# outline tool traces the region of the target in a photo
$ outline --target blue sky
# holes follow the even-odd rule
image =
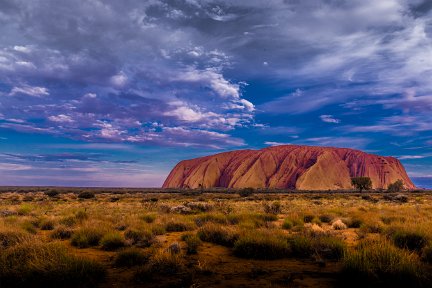
[[[428,0],[271,0],[267,1],[147,0],[102,1],[94,0],[2,0],[0,4],[0,185],[53,185],[159,187],[172,167],[180,160],[235,149],[256,149],[285,143],[356,148],[372,153],[398,157],[418,186],[432,187],[432,2]]]

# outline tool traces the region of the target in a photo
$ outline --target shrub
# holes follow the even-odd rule
[[[45,191],[44,194],[49,197],[55,197],[59,195],[59,192],[55,190],[48,190],[50,191]]]
[[[255,193],[255,189],[250,187],[246,188],[244,188],[239,191],[239,195],[242,197],[247,197],[253,195]]]
[[[314,215],[305,215],[303,218],[304,223],[311,223],[315,217]]]
[[[289,238],[288,241],[289,244],[291,249],[291,255],[295,257],[303,258],[307,258],[313,255],[314,251],[311,239],[312,238],[301,235],[296,235],[294,236]]]
[[[274,214],[276,215],[281,213],[282,209],[281,203],[279,201],[275,201],[270,204],[266,203],[263,204],[264,208],[264,212],[268,214]]]
[[[432,264],[432,244],[427,245],[429,246],[424,247],[421,256],[422,254],[422,260],[427,263]]]
[[[29,215],[33,209],[33,207],[31,205],[27,204],[22,204],[18,209],[17,211],[18,215],[25,216],[25,215]]]
[[[28,232],[32,234],[36,234],[37,232],[36,228],[38,223],[34,223],[30,221],[26,221],[21,224],[22,229],[23,229]]]
[[[84,210],[80,210],[75,213],[75,219],[79,221],[80,222],[84,221],[84,220],[88,219],[88,215],[86,211]]]
[[[146,214],[142,216],[142,219],[147,223],[153,223],[155,221],[156,217],[156,215],[152,214]]]
[[[361,192],[364,190],[368,190],[372,189],[372,182],[370,178],[368,177],[353,177],[355,178],[351,178],[351,180],[352,186],[353,186]]]
[[[149,257],[147,254],[145,254],[138,249],[136,248],[131,248],[118,252],[114,262],[115,267],[131,267],[145,264],[148,261]]]
[[[381,233],[384,229],[383,225],[380,222],[376,221],[372,221],[362,225],[360,228],[360,232],[365,233]]]
[[[288,230],[292,228],[294,226],[292,221],[290,219],[286,218],[283,223],[282,226],[282,228]]]
[[[154,242],[154,238],[153,234],[148,231],[142,230],[129,229],[124,234],[125,238],[131,242],[131,244],[135,245],[139,247],[147,247],[151,246]]]
[[[15,245],[30,239],[32,238],[30,234],[21,231],[13,230],[3,230],[1,231],[0,232],[0,250],[3,248],[7,248]]]
[[[85,248],[99,245],[100,240],[104,236],[104,232],[101,230],[96,228],[86,227],[87,228],[82,228],[73,233],[71,240],[71,244],[79,248]]]
[[[72,230],[66,227],[62,226],[58,227],[59,228],[54,229],[50,235],[51,238],[56,239],[68,239],[72,236],[73,232]]]
[[[304,234],[302,235],[297,235],[293,236],[288,239],[291,249],[291,254],[296,257],[303,258],[307,258],[312,256],[317,255],[323,258],[336,260],[342,258],[344,254],[345,248],[344,242],[340,239],[332,236],[326,235],[312,235]]]
[[[190,254],[196,254],[199,246],[201,245],[201,241],[197,235],[196,234],[189,233],[182,235],[181,239],[186,242],[187,246],[187,253]]]
[[[54,221],[50,219],[44,219],[46,220],[42,220],[40,224],[40,229],[43,230],[53,230],[55,225]]]
[[[101,246],[103,250],[112,251],[122,247],[126,244],[123,237],[120,233],[116,232],[110,232],[106,234],[105,234],[100,241]]]
[[[68,227],[70,227],[74,226],[77,222],[76,218],[74,217],[76,216],[67,216],[69,217],[65,217],[60,220],[59,223]]]
[[[226,216],[222,214],[204,213],[206,214],[203,214],[196,216],[194,220],[196,225],[199,227],[200,227],[206,223],[211,222],[221,224],[228,224],[229,220],[228,222],[227,216]]]
[[[92,261],[70,255],[65,247],[56,243],[51,243],[45,244],[39,243],[30,242],[23,243],[2,252],[0,256],[0,283],[6,287],[72,287],[95,286],[105,276],[105,270],[102,265]]]
[[[152,255],[146,265],[142,266],[135,272],[134,277],[135,281],[140,283],[145,282],[152,278],[156,275],[161,275],[174,274],[182,271],[185,269],[183,257],[179,254],[173,254],[168,252],[161,249]]]
[[[185,205],[185,206],[195,211],[203,212],[207,212],[213,210],[214,206],[209,204],[210,203],[202,202],[190,202],[186,204]]]
[[[405,250],[398,249],[386,240],[380,240],[370,241],[362,241],[354,250],[350,250],[345,255],[343,263],[343,271],[350,283],[357,282],[360,287],[375,285],[379,287],[389,287],[393,285],[397,287],[411,287],[419,286],[419,282],[422,282],[423,272],[417,256]]]
[[[351,218],[353,219],[349,219],[351,220],[347,222],[349,223],[347,223],[349,228],[360,228],[363,223],[363,222],[364,221],[359,218]]]
[[[266,222],[270,222],[277,221],[278,219],[278,217],[276,215],[272,214],[253,214],[252,217],[256,218],[258,220]]]
[[[223,246],[232,247],[234,243],[238,238],[238,234],[231,229],[212,223],[208,223],[199,229],[197,234],[199,238],[203,241],[221,245]]]
[[[413,251],[420,251],[427,245],[428,241],[428,235],[425,234],[419,231],[411,231],[405,230],[401,228],[397,228],[393,230],[391,228],[389,231],[390,236],[394,243],[397,247],[407,249]]]
[[[400,180],[398,180],[393,183],[389,184],[388,188],[388,192],[399,192],[404,189],[404,185],[403,181],[399,179]]]
[[[192,229],[191,225],[189,223],[179,222],[169,221],[171,222],[167,222],[165,226],[165,230],[168,232],[180,232],[187,231]]]
[[[333,217],[329,215],[328,215],[324,214],[326,215],[321,215],[319,216],[319,220],[323,223],[331,223],[333,219]]]
[[[95,198],[95,194],[93,192],[87,191],[83,191],[78,194],[78,198],[81,199],[91,199]]]
[[[249,233],[240,236],[234,244],[233,252],[236,256],[244,258],[263,259],[276,259],[283,258],[289,255],[290,249],[287,240],[284,236],[280,235],[276,235],[269,233],[260,233],[255,232]]]
[[[322,257],[327,259],[338,260],[342,258],[346,249],[346,246],[343,240],[340,239],[335,237],[324,235],[317,238],[313,241],[314,251]]]
[[[152,225],[150,229],[152,234],[155,235],[161,235],[165,234],[166,231],[164,226],[160,224],[156,224],[158,225]]]

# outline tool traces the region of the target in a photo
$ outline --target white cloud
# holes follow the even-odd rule
[[[333,117],[335,116],[332,115],[321,115],[320,118],[323,122],[330,123],[332,123],[337,124],[341,122],[339,119]]]
[[[185,82],[190,82],[197,83],[203,85],[209,86],[215,93],[221,97],[226,98],[232,98],[236,99],[240,98],[240,85],[231,83],[225,79],[223,75],[217,72],[212,69],[201,70],[191,69],[191,68],[181,73],[180,73],[174,77],[173,81],[174,80]]]
[[[115,86],[117,88],[121,88],[125,86],[126,85],[128,81],[128,77],[122,72],[120,72],[120,73],[111,77],[110,80],[111,84]]]
[[[50,121],[62,123],[73,123],[74,121],[70,116],[62,114],[60,114],[56,116],[49,116],[48,118]]]
[[[418,159],[422,159],[427,157],[429,156],[419,155],[404,155],[396,157],[401,160],[407,160]]]
[[[288,145],[292,145],[292,143],[279,142],[267,141],[263,143],[266,145],[273,146]]]
[[[23,94],[36,97],[44,96],[48,96],[50,94],[49,93],[48,89],[44,87],[32,86],[22,86],[20,87],[13,87],[9,94],[11,96],[13,96],[17,94]]]
[[[192,122],[196,122],[202,120],[204,116],[203,114],[197,111],[196,111],[189,107],[181,106],[182,107],[178,107],[173,110],[164,113],[165,116],[172,116],[177,117],[177,119],[184,121]]]
[[[16,51],[24,53],[30,53],[31,51],[31,50],[30,46],[15,46],[12,48]]]
[[[17,164],[9,163],[0,163],[0,170],[7,171],[14,171],[27,170],[32,169],[32,167],[28,165]]]

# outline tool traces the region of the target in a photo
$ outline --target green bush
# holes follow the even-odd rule
[[[156,275],[163,275],[164,277],[168,274],[175,274],[184,271],[185,267],[184,262],[180,254],[174,254],[164,251],[159,251],[152,255],[147,264],[139,267],[136,271],[134,275],[134,280],[139,283],[143,283],[147,282],[151,279]],[[175,285],[175,287],[179,285]]]
[[[2,287],[94,287],[100,282],[105,275],[105,268],[100,264],[93,261],[73,256],[67,253],[67,248],[56,243],[42,244],[44,243],[26,242],[18,245],[4,251],[0,255],[0,282]]]
[[[292,221],[290,219],[286,218],[283,223],[282,226],[283,229],[289,230],[294,226]]]
[[[350,283],[357,283],[358,287],[421,287],[421,283],[424,282],[424,278],[425,272],[419,262],[418,256],[405,250],[400,249],[394,246],[390,242],[383,240],[377,240],[373,241],[363,241],[353,250],[349,250],[345,255],[343,262],[343,272]]]
[[[28,215],[32,212],[33,208],[34,207],[28,204],[22,204],[17,210],[18,215],[19,215],[23,216]]]
[[[427,244],[429,240],[429,239],[428,235],[418,231],[409,231],[401,229],[397,229],[394,231],[390,231],[390,236],[394,243],[397,247],[407,249],[413,251],[421,251]]]
[[[165,230],[168,232],[181,232],[191,230],[193,229],[189,223],[179,222],[169,221],[171,222],[167,222],[165,226]]]
[[[54,221],[49,219],[44,219],[46,220],[42,220],[40,224],[40,229],[43,230],[53,230],[55,226],[55,225]]]
[[[363,223],[363,222],[364,221],[359,218],[353,218],[348,221],[347,226],[350,228],[360,228]]]
[[[84,220],[88,219],[88,215],[86,211],[84,210],[80,210],[76,212],[74,217],[76,217],[74,218],[80,222],[84,221]]]
[[[28,232],[28,233],[35,234],[37,233],[37,230],[36,230],[38,223],[33,222],[29,221],[26,221],[21,223],[21,228]]]
[[[290,248],[287,242],[287,239],[281,235],[275,235],[269,232],[267,233],[261,233],[253,232],[242,235],[235,241],[233,251],[236,256],[244,258],[263,259],[276,259],[283,258],[289,255],[290,251]]]
[[[131,267],[145,264],[148,261],[149,257],[148,255],[143,253],[143,252],[136,248],[131,248],[118,252],[114,262],[115,267]]]
[[[50,191],[46,191],[43,193],[49,197],[55,197],[59,195],[59,192],[55,190],[48,190]]]
[[[197,234],[199,238],[203,241],[221,245],[223,246],[232,247],[238,238],[238,234],[231,229],[212,223],[208,223],[199,229]]]
[[[156,215],[152,214],[146,214],[142,216],[142,219],[147,223],[153,223],[155,221],[156,217]]]
[[[331,223],[333,220],[335,218],[330,215],[324,214],[325,215],[321,215],[319,216],[319,220],[323,223]]]
[[[95,228],[91,228],[90,227],[86,228],[82,228],[74,232],[71,238],[71,244],[79,248],[85,248],[99,245],[100,240],[104,236],[104,232],[99,229]]]
[[[315,216],[313,215],[304,215],[303,219],[304,223],[310,223],[314,220]]]
[[[139,247],[147,247],[151,246],[154,242],[155,241],[154,236],[151,232],[144,230],[129,229],[124,234],[125,238],[131,242],[130,244],[135,245]]]
[[[277,201],[270,203],[271,204],[265,203],[263,204],[264,208],[264,212],[268,214],[274,214],[276,215],[281,213],[282,211],[282,206],[280,202],[278,201]]]
[[[291,255],[295,257],[303,258],[307,258],[311,257],[315,255],[328,259],[337,260],[342,258],[344,254],[345,248],[345,243],[340,239],[332,236],[326,235],[318,235],[304,234],[302,235],[296,235],[292,236],[288,239],[291,249]]]
[[[102,249],[108,251],[112,251],[120,248],[126,245],[123,236],[118,232],[110,232],[106,234],[101,238],[100,242]]]
[[[246,188],[244,188],[239,191],[239,195],[242,197],[247,197],[253,195],[255,193],[255,189],[250,187]]]
[[[93,192],[87,191],[83,191],[85,192],[81,192],[78,194],[78,198],[81,199],[91,199],[95,198],[95,194]]]
[[[0,249],[10,247],[25,241],[32,239],[32,236],[22,231],[10,230],[3,230],[1,231],[0,232]]]
[[[62,226],[58,227],[59,228],[54,229],[50,235],[51,238],[56,239],[68,239],[72,237],[73,231],[70,229],[66,227]]]
[[[403,181],[399,179],[400,180],[398,180],[393,183],[389,184],[388,188],[388,192],[399,192],[403,190],[404,189],[404,185]]]
[[[201,241],[197,235],[196,234],[189,233],[182,235],[181,239],[186,242],[187,246],[187,253],[190,254],[196,254],[199,246],[201,245]]]

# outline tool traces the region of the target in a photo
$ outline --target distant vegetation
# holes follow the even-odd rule
[[[350,179],[353,186],[361,192],[364,190],[371,190],[372,188],[372,182],[370,178],[368,177],[355,177]]]
[[[393,183],[391,183],[388,187],[388,191],[391,192],[399,192],[403,190],[404,188],[404,184],[402,180],[398,180]]]

